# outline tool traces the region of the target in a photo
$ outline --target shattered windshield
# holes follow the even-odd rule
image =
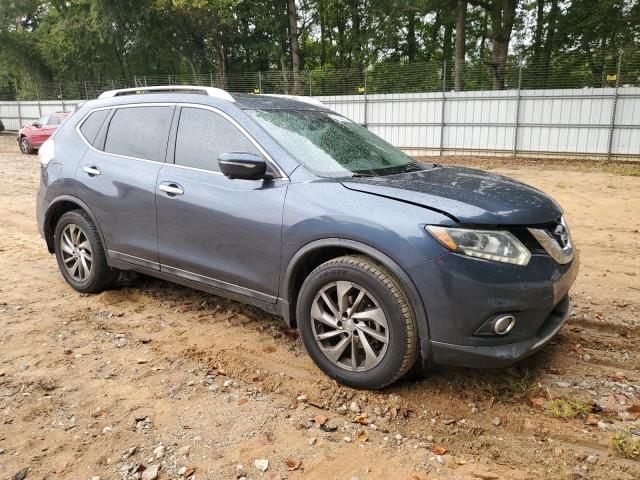
[[[249,112],[268,133],[302,164],[318,175],[328,177],[342,177],[386,175],[425,169],[410,157],[358,124],[336,114],[319,111],[297,110],[254,110]]]

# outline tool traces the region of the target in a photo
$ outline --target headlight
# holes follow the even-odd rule
[[[425,226],[426,230],[445,247],[452,251],[473,257],[519,265],[528,265],[531,255],[528,249],[514,236],[510,232],[504,231],[478,230],[432,226]]]

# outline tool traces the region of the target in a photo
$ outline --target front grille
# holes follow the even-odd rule
[[[526,227],[515,227],[510,229],[510,231],[532,254],[543,254],[547,252],[544,249],[528,230]]]

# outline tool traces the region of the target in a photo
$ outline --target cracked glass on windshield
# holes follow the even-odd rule
[[[424,169],[410,157],[358,124],[336,114],[319,111],[299,110],[255,110],[249,112],[267,132],[301,163],[319,176],[332,177],[344,177],[378,175],[386,175]]]

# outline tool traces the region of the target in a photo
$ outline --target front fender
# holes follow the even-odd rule
[[[387,268],[401,283],[414,309],[416,316],[420,338],[422,340],[430,338],[427,317],[423,301],[415,285],[407,273],[392,258],[373,247],[364,243],[352,240],[334,237],[316,240],[305,245],[295,253],[289,262],[284,274],[281,286],[282,299],[288,306],[290,302],[291,282],[297,269],[304,261],[307,256],[321,249],[334,247],[347,249],[359,252],[372,258]],[[291,322],[287,315],[286,321]]]

